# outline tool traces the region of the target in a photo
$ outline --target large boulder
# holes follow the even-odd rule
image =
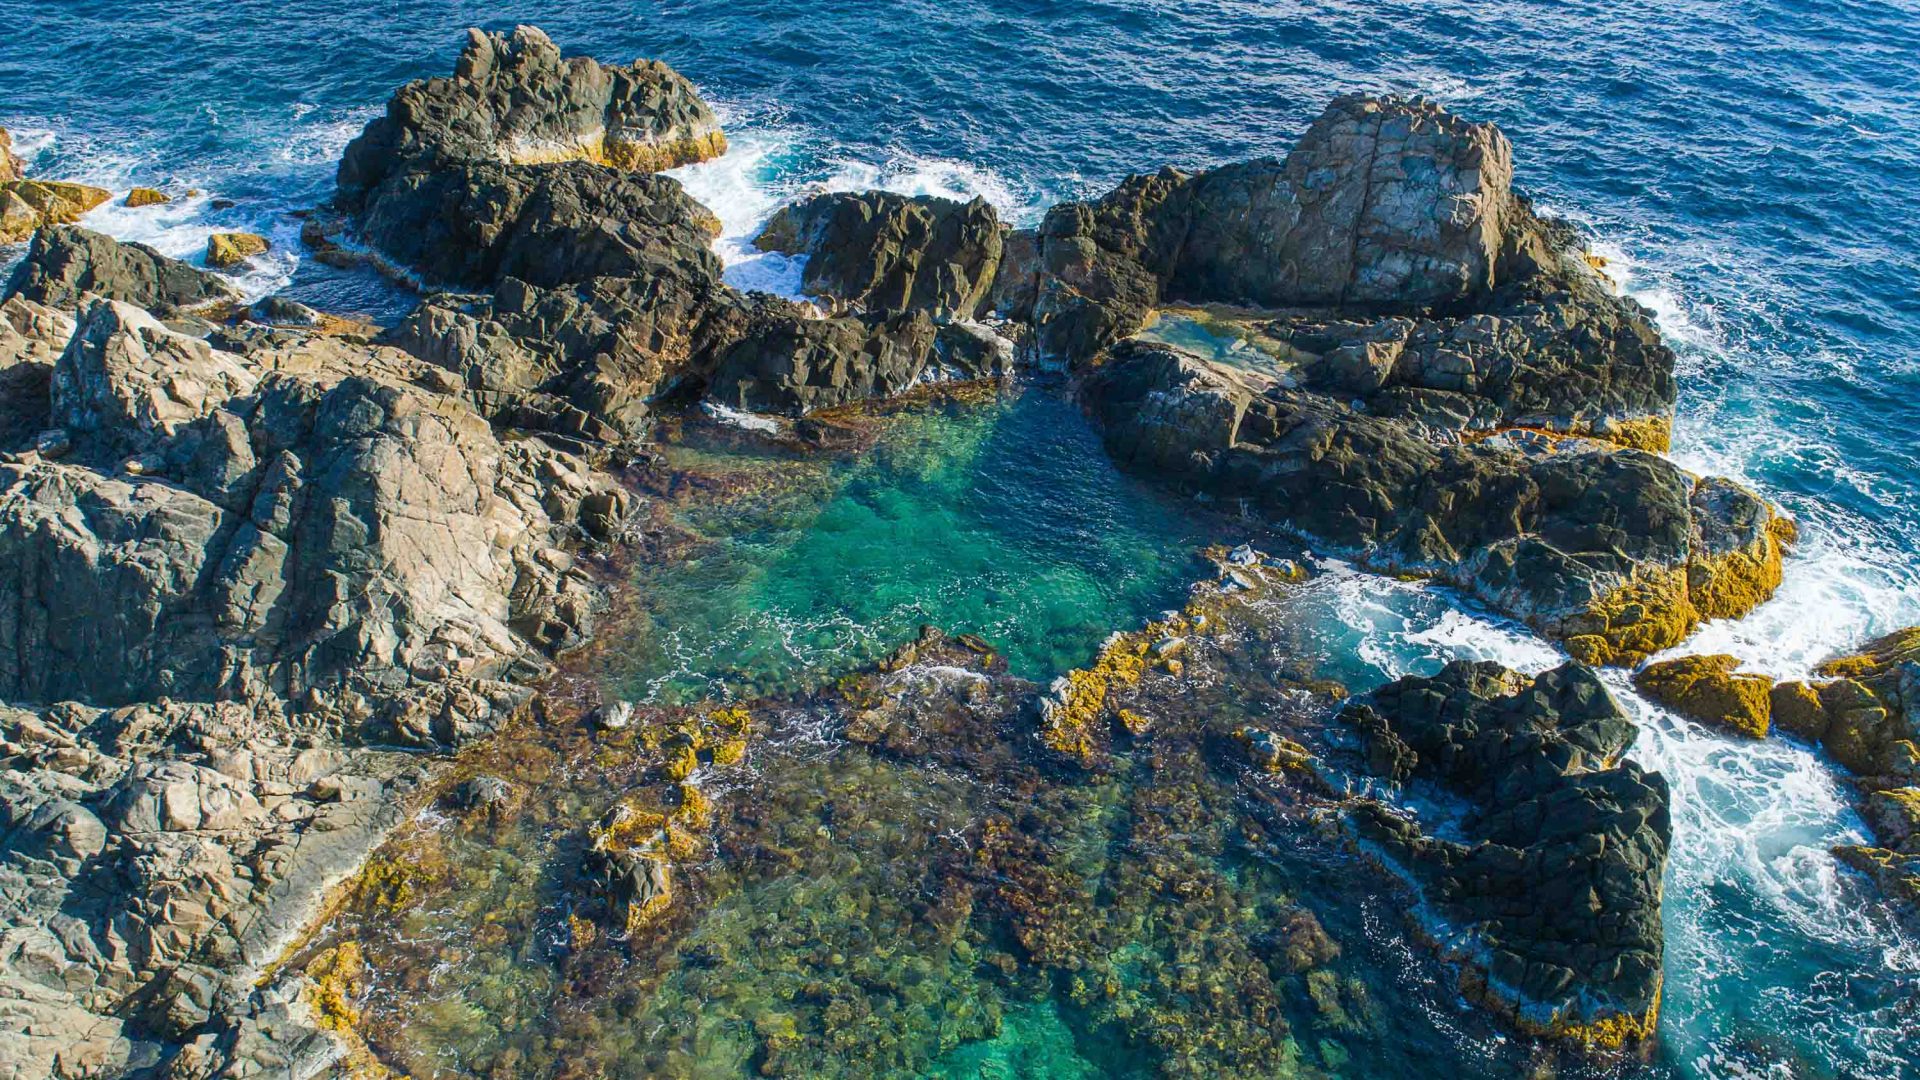
[[[1572,664],[1530,680],[1494,664],[1455,661],[1431,678],[1407,676],[1349,705],[1340,715],[1363,734],[1370,769],[1394,782],[1429,785],[1457,804],[1442,827],[1362,801],[1352,818],[1358,831],[1411,874],[1443,930],[1442,946],[1469,966],[1468,991],[1512,1016],[1521,1028],[1605,1050],[1641,1043],[1653,1035],[1659,1009],[1664,939],[1659,906],[1671,831],[1668,788],[1661,778],[1620,757],[1636,735],[1634,726],[1591,670]]]
[[[436,281],[489,287],[508,274],[541,286],[582,283],[598,275],[640,272],[645,257],[674,247],[682,257],[706,248],[718,226],[712,214],[687,197],[676,182],[651,172],[716,156],[726,148],[713,113],[684,78],[658,62],[611,69],[586,58],[562,59],[558,48],[537,29],[521,26],[510,39],[471,31],[454,77],[413,82],[395,94],[389,108],[346,148],[338,174],[337,206],[355,219],[366,240],[393,260]]]
[[[661,62],[641,61],[626,67],[604,66],[588,57],[563,58],[558,47],[539,29],[521,25],[509,37],[470,29],[454,76],[408,83],[389,101],[387,111],[347,147],[338,172],[340,197],[349,208],[358,208],[384,182],[402,168],[461,163],[538,164],[583,160],[637,172],[659,171],[716,157],[727,148],[715,114],[686,79]]]
[[[1335,100],[1281,163],[1270,160],[1221,167],[1196,177],[1186,206],[1190,229],[1169,272],[1168,288],[1173,295],[1268,306],[1338,306],[1432,304],[1460,300],[1492,289],[1511,213],[1511,148],[1497,127],[1465,121],[1426,101],[1354,96]]]
[[[763,250],[808,256],[801,283],[805,292],[851,310],[885,316],[921,311],[940,317],[969,319],[978,313],[997,275],[1002,253],[1002,230],[992,206],[979,197],[967,203],[931,196],[910,197],[887,192],[825,193],[779,210],[755,242]]]
[[[6,298],[19,297],[53,308],[73,311],[88,293],[166,315],[240,301],[240,293],[224,279],[165,256],[142,244],[122,242],[79,227],[55,226],[37,232],[23,262],[16,269],[6,291]]]

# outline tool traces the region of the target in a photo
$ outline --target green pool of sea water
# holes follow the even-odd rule
[[[1015,387],[990,404],[936,406],[891,428],[874,449],[827,468],[741,452],[685,449],[673,460],[694,467],[804,471],[804,478],[778,483],[757,498],[688,506],[679,521],[700,538],[685,558],[640,569],[635,589],[644,611],[610,666],[613,693],[643,701],[677,702],[790,690],[880,658],[927,626],[982,636],[1005,654],[1015,674],[1042,681],[1087,661],[1104,638],[1178,604],[1196,570],[1195,551],[1221,538],[1207,532],[1203,508],[1119,473],[1077,407],[1047,389]]]

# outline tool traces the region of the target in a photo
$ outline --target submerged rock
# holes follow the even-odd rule
[[[166,315],[240,301],[240,293],[223,279],[165,256],[142,244],[121,242],[79,227],[61,226],[40,230],[7,287],[6,298],[18,297],[60,310],[74,310],[88,293]]]
[[[1513,1016],[1524,1029],[1605,1050],[1642,1045],[1652,1036],[1658,1014],[1664,941],[1659,908],[1671,830],[1666,783],[1620,757],[1635,735],[1633,724],[1590,670],[1573,664],[1529,680],[1496,664],[1455,661],[1431,679],[1409,675],[1346,707],[1341,718],[1364,733],[1370,769],[1397,783],[1421,782],[1458,801],[1445,827],[1426,826],[1375,803],[1361,803],[1353,819],[1360,834],[1409,871],[1439,918],[1460,931],[1440,930],[1441,946],[1477,970],[1467,989]]]

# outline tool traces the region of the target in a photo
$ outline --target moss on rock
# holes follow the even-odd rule
[[[1764,675],[1738,673],[1739,659],[1729,655],[1688,656],[1649,665],[1634,675],[1635,685],[1650,698],[1696,720],[1751,738],[1763,738],[1769,733],[1772,680]]]

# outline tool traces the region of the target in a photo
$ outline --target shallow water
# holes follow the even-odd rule
[[[1920,273],[1920,31],[1909,3],[1486,4],[1467,10],[1417,1],[1318,5],[1022,0],[836,5],[536,1],[510,13],[606,60],[655,55],[682,69],[724,106],[736,150],[681,177],[722,216],[735,282],[790,293],[799,281],[793,260],[752,255],[745,240],[778,202],[812,185],[982,195],[1023,223],[1056,198],[1099,191],[1126,171],[1282,152],[1332,93],[1363,88],[1420,91],[1510,132],[1522,185],[1588,228],[1626,291],[1652,306],[1683,359],[1675,458],[1749,481],[1795,513],[1804,537],[1778,597],[1742,621],[1705,627],[1688,649],[1736,652],[1758,669],[1789,676],[1869,634],[1920,621],[1920,309],[1911,284]],[[1100,638],[1169,602],[1195,535],[1176,504],[1118,482],[1042,465],[1102,461],[1086,433],[1024,398],[981,417],[938,417],[925,443],[823,471],[735,535],[695,514],[683,523],[715,550],[651,583],[655,605],[606,664],[610,691],[671,701],[711,690],[743,695],[870,660],[927,620],[988,634],[1032,678],[1080,662]],[[498,6],[474,2],[188,3],[0,0],[0,26],[23,28],[0,54],[0,124],[13,129],[33,171],[125,189],[136,182],[205,192],[164,209],[102,208],[88,224],[191,256],[214,228],[250,228],[274,237],[278,252],[246,282],[254,293],[279,288],[336,310],[392,313],[408,301],[372,280],[300,261],[288,212],[325,198],[337,153],[400,81],[449,69],[465,24],[505,25]],[[1733,744],[1648,706],[1618,687],[1643,722],[1639,759],[1668,773],[1676,799],[1662,1062],[1684,1076],[1893,1075],[1911,1069],[1917,956],[1825,849],[1859,830],[1826,764],[1791,743]],[[1485,618],[1442,591],[1332,569],[1302,599],[1301,626],[1354,688],[1464,654],[1537,671],[1557,655],[1522,629]],[[1058,1016],[1015,1010],[986,1054],[1005,1074],[1066,1075]],[[472,880],[513,879],[512,864]],[[1034,440],[1061,457],[1021,453]]]
[[[1210,541],[1202,508],[1123,475],[1107,459],[1087,422],[1055,392],[1020,385],[984,407],[941,406],[892,432],[874,450],[766,498],[690,507],[680,519],[701,540],[688,557],[641,570],[636,592],[647,615],[618,654],[612,680],[619,696],[674,701],[788,690],[878,659],[927,626],[984,636],[1003,648],[1016,674],[1042,680],[1085,662],[1105,637],[1179,603],[1194,569],[1194,550]],[[720,456],[685,450],[670,457],[695,467],[778,474],[801,466],[782,456]]]

